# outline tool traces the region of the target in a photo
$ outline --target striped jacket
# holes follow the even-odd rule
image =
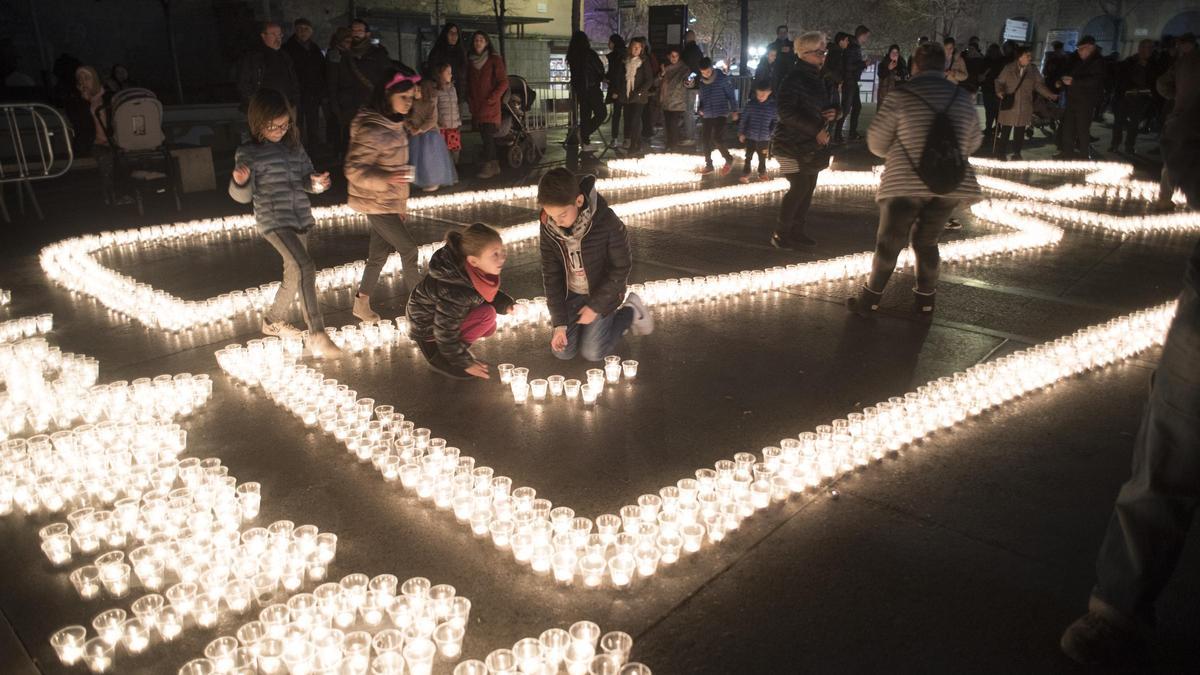
[[[876,201],[893,197],[940,197],[966,199],[977,197],[980,191],[974,172],[969,165],[961,185],[951,193],[940,195],[931,192],[916,172],[914,164],[919,163],[927,134],[937,111],[944,110],[953,98],[954,102],[948,112],[954,123],[963,157],[969,157],[982,144],[982,135],[973,99],[940,72],[928,71],[917,74],[912,80],[897,87],[882,103],[867,133],[868,147],[872,153],[885,159],[885,166]]]
[[[760,102],[753,91],[739,118],[739,134],[745,135],[747,139],[757,141],[770,141],[778,119],[777,104],[773,96],[768,98],[765,102]]]

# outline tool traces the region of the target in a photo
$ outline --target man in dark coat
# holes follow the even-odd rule
[[[1154,43],[1150,40],[1143,40],[1139,43],[1138,52],[1119,64],[1117,68],[1114,105],[1115,111],[1112,140],[1108,148],[1109,152],[1116,152],[1124,141],[1124,149],[1127,154],[1133,154],[1139,129],[1144,119],[1149,115],[1154,102],[1155,84],[1160,74],[1153,59]]]
[[[699,77],[699,66],[704,55],[696,40],[696,33],[689,29],[685,34],[685,42],[681,52],[681,60],[686,63],[692,75]],[[696,120],[695,116],[698,91],[693,85],[686,89],[686,104],[683,117],[684,121],[684,143],[695,142]]]
[[[861,107],[860,87],[859,83],[861,76],[868,65],[861,48],[867,44],[870,37],[870,31],[865,25],[858,25],[842,55],[843,76],[842,85],[842,100],[841,113],[844,118],[849,117],[849,125],[846,137],[850,140],[859,140],[858,123]],[[835,131],[835,143],[841,138],[841,124]]]
[[[1079,39],[1076,53],[1070,57],[1065,70],[1066,74],[1060,77],[1060,82],[1067,87],[1067,100],[1062,131],[1062,150],[1053,158],[1058,159],[1070,159],[1085,158],[1089,157],[1090,127],[1096,107],[1101,101],[1104,91],[1106,76],[1106,66],[1096,52],[1095,38],[1089,34]]]
[[[321,50],[312,39],[314,31],[311,22],[303,17],[294,21],[294,33],[284,45],[282,49],[291,58],[299,84],[299,102],[294,102],[303,145],[311,152],[319,141],[319,113],[322,102],[327,94],[325,75],[325,59]]]
[[[328,70],[330,77],[328,84],[335,112],[341,124],[346,127],[362,105],[366,103],[374,89],[386,76],[392,65],[386,49],[381,45],[373,44],[368,24],[359,18],[351,22],[351,49],[342,55],[336,67]]]
[[[246,112],[251,97],[261,88],[273,89],[285,95],[290,103],[294,105],[299,101],[300,91],[296,73],[290,56],[281,50],[283,32],[279,23],[267,22],[262,25],[260,36],[261,42],[243,56],[238,69],[238,89],[241,100],[241,111]]]

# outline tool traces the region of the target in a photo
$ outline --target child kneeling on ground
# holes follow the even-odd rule
[[[319,357],[337,357],[342,352],[327,335],[317,295],[315,264],[307,249],[307,233],[315,224],[306,192],[318,192],[329,188],[330,180],[328,172],[317,174],[311,160],[299,142],[292,108],[283,94],[271,89],[261,89],[250,99],[247,116],[253,140],[237,148],[234,169],[229,186],[230,197],[241,203],[253,203],[256,230],[278,252],[283,261],[283,279],[272,304],[263,316],[262,333],[271,336],[297,336],[301,332],[287,322],[287,316],[298,294],[308,330],[307,346],[313,355]]]
[[[468,349],[474,342],[490,336],[496,331],[496,315],[509,313],[515,301],[500,289],[500,276],[506,257],[503,241],[497,231],[483,223],[476,223],[462,231],[451,231],[446,236],[445,245],[432,254],[427,273],[413,291],[407,305],[409,334],[416,342],[431,368],[454,379],[489,378],[488,364],[474,358]]]
[[[630,331],[635,335],[650,334],[654,328],[652,316],[636,293],[626,294],[626,285],[632,262],[628,234],[625,226],[595,189],[596,177],[588,175],[580,179],[565,168],[556,168],[546,173],[539,183],[537,201],[541,208],[540,249],[543,281],[553,328],[551,347],[557,358],[569,360],[579,353],[588,361],[599,361],[614,351],[625,332]]]

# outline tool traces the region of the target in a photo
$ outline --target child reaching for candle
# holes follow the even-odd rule
[[[324,331],[325,326],[318,302],[315,284],[315,265],[307,250],[307,233],[315,224],[306,192],[322,192],[330,186],[329,172],[317,174],[309,157],[299,142],[291,107],[283,94],[270,89],[261,89],[250,99],[247,116],[253,140],[238,148],[229,188],[230,197],[241,203],[253,203],[257,230],[279,253],[284,262],[283,279],[271,306],[264,315],[261,331],[268,335],[298,335],[299,331],[286,322],[288,312],[298,293],[309,332],[307,346],[313,355],[321,358],[339,356],[341,351]]]
[[[432,254],[427,273],[411,294],[407,309],[409,332],[433,370],[454,379],[489,378],[489,365],[474,358],[468,349],[473,343],[495,333],[497,314],[508,314],[514,303],[512,298],[500,290],[500,276],[506,257],[503,241],[497,231],[482,223],[475,223],[464,230],[447,232],[444,246]]]

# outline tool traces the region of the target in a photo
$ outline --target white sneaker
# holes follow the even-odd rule
[[[263,319],[261,328],[261,332],[265,335],[269,336],[288,337],[301,337],[302,331],[285,322],[272,322],[267,319]]]
[[[629,293],[620,307],[631,307],[634,311],[634,318],[629,329],[631,333],[638,336],[651,334],[654,329],[654,321],[652,315],[640,297],[634,293]]]

